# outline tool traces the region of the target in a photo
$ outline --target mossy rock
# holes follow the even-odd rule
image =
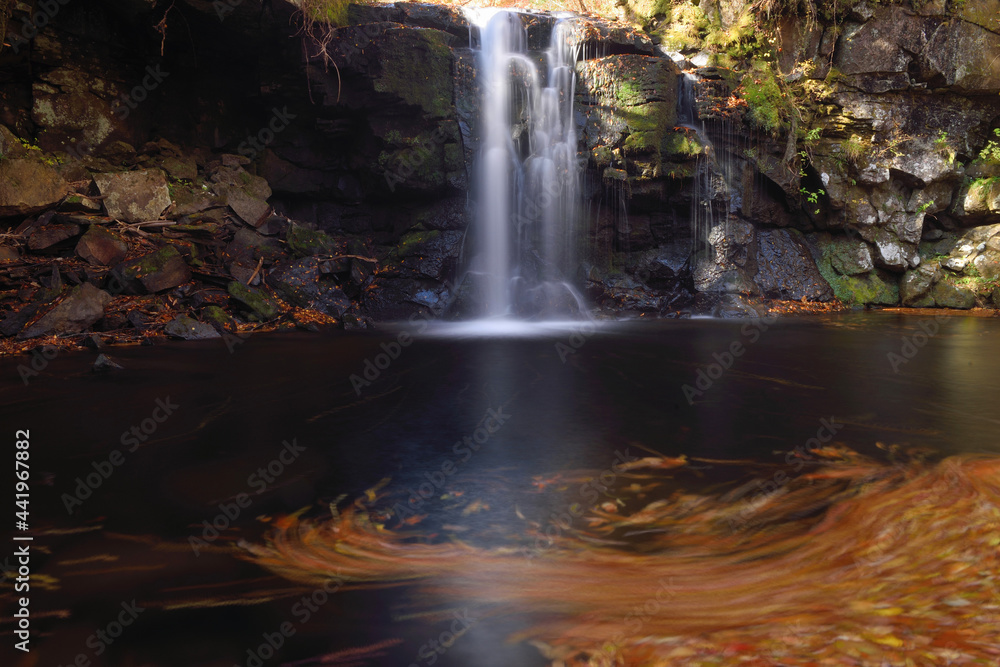
[[[992,302],[994,307],[1000,309],[1000,286],[997,286],[994,290],[992,294]]]
[[[217,328],[226,329],[231,329],[233,326],[233,319],[225,310],[218,306],[214,305],[210,305],[202,309],[200,314],[201,319]]]
[[[900,282],[900,294],[903,305],[915,307],[927,307],[934,304],[934,300],[930,293],[932,285],[940,276],[940,269],[937,262],[926,262],[917,268],[906,272]]]
[[[399,28],[387,31],[385,40],[380,42],[381,54],[380,61],[381,73],[373,82],[376,92],[395,94],[408,103],[420,107],[429,117],[447,117],[453,114],[452,50],[449,44],[451,36],[438,30],[426,29]]]
[[[830,259],[832,267],[840,274],[849,276],[870,273],[874,268],[870,247],[864,241],[856,239],[838,239],[831,242],[826,249]]]
[[[953,279],[944,279],[935,284],[931,291],[931,295],[938,307],[961,309],[971,309],[975,304],[976,300],[973,291],[964,286],[956,284]]]
[[[845,303],[859,305],[894,305],[900,302],[899,288],[896,276],[880,269],[857,275],[843,275],[833,269],[829,243],[823,250],[823,254],[816,263],[822,277],[830,284],[836,298]]]
[[[662,16],[670,16],[672,7],[672,3],[668,0],[627,0],[623,3],[641,23],[644,26],[649,24],[655,17]]]
[[[404,234],[400,239],[396,247],[396,255],[399,257],[406,257],[430,254],[434,246],[441,236],[441,232],[436,230],[430,231],[415,231]]]
[[[278,315],[280,308],[277,301],[261,290],[252,288],[237,281],[232,281],[227,285],[227,290],[230,296],[249,310],[252,319],[263,321],[272,319]]]
[[[163,248],[123,264],[119,264],[113,272],[125,287],[136,292],[139,284],[146,292],[154,293],[182,285],[191,279],[190,268],[176,247],[172,245],[168,245]]]
[[[309,229],[301,225],[291,224],[286,233],[286,242],[289,248],[296,257],[303,257],[324,254],[337,254],[337,243],[333,238],[323,232]]]
[[[670,132],[665,135],[662,144],[662,151],[665,157],[672,159],[691,159],[703,154],[706,151],[704,146],[693,132]]]
[[[592,164],[598,167],[604,167],[609,166],[613,163],[614,157],[613,151],[609,146],[599,145],[591,149],[591,160]]]

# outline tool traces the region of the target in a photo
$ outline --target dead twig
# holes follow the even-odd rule
[[[263,257],[260,257],[256,268],[247,281],[248,286],[252,284],[254,280],[257,276],[261,269],[263,264]]]

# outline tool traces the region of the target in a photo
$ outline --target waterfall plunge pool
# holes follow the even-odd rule
[[[997,460],[1000,320],[985,318],[845,314],[764,322],[707,320],[511,325],[505,335],[485,335],[471,326],[390,327],[380,333],[256,336],[231,351],[218,341],[114,349],[110,353],[125,369],[92,374],[93,354],[62,352],[25,388],[11,358],[3,361],[3,424],[31,431],[32,652],[44,665],[70,664],[79,653],[107,665],[316,664],[453,665],[548,664],[530,640],[587,651],[621,638],[624,660],[634,660],[632,639],[652,633],[744,645],[751,655],[766,644],[743,636],[763,628],[796,634],[803,653],[831,622],[818,607],[832,580],[870,572],[901,581],[913,573],[890,570],[894,530],[918,526],[914,508],[940,498],[937,540],[950,545],[957,520],[967,541],[989,527],[970,514],[944,520],[955,482],[928,476],[933,493],[896,498],[922,479],[912,459],[975,454],[975,462]],[[769,620],[759,600],[722,576],[714,559],[777,543],[783,551],[753,557],[780,570],[794,553],[811,575],[786,579],[768,598],[800,613],[791,621]],[[947,576],[930,585],[973,630],[997,613],[975,595],[997,575],[995,552],[958,584]],[[942,637],[915,600],[890,602],[868,601],[891,644],[860,635],[856,643],[892,653],[912,644],[906,626]],[[705,609],[711,628],[677,619],[673,635],[654,623],[675,606],[693,619],[690,591],[709,586],[690,571],[699,562],[740,622]],[[853,526],[835,544],[859,549],[848,566],[836,560],[820,529],[850,511],[862,489],[879,490],[866,501],[882,523]],[[845,447],[864,460],[837,461],[832,469],[845,478],[870,465],[849,499],[841,481],[801,481],[829,461],[816,454],[799,473],[801,454]],[[98,657],[94,636],[134,600],[144,611]],[[762,664],[800,664],[788,641],[764,655]],[[687,507],[644,524],[637,512],[654,501],[661,510],[683,500]],[[969,488],[996,490],[996,472],[980,467]],[[942,641],[939,650],[985,656],[983,645]],[[674,665],[702,650],[673,639]],[[622,597],[646,570],[645,597]],[[329,562],[325,589],[305,572]],[[160,401],[178,406],[161,421],[150,419]],[[840,634],[859,619],[830,613]],[[351,546],[317,557],[324,540]],[[895,501],[909,509],[906,520],[888,515]],[[654,573],[658,562],[670,566],[674,579]],[[123,446],[136,426],[141,446]],[[651,614],[631,613],[646,600]],[[8,581],[3,604],[14,605]]]

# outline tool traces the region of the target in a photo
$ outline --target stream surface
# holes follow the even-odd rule
[[[866,455],[885,458],[884,444],[927,448],[941,455],[968,452],[999,453],[1000,318],[913,316],[888,312],[756,321],[683,320],[520,326],[489,334],[471,325],[401,324],[373,333],[260,335],[230,350],[219,340],[109,349],[124,369],[99,375],[90,371],[96,354],[61,352],[26,388],[17,372],[24,358],[0,360],[0,410],[7,439],[19,428],[31,431],[32,663],[0,659],[3,664],[69,665],[82,653],[95,665],[313,665],[319,655],[338,654],[324,664],[507,666],[545,664],[535,648],[506,638],[534,622],[529,611],[477,621],[443,653],[427,647],[453,624],[412,611],[404,589],[372,587],[338,589],[307,614],[295,604],[311,592],[237,556],[237,541],[259,542],[268,529],[264,519],[360,496],[387,477],[390,490],[443,492],[438,480],[504,478],[513,490],[534,477],[572,470],[607,471],[619,454],[775,461],[834,427],[833,440]],[[9,579],[0,588],[2,655],[18,659],[10,620],[14,597]],[[134,601],[142,610],[110,645],[92,637]],[[532,499],[493,490],[493,515],[531,509]],[[384,649],[354,663],[341,651],[388,642]],[[92,488],[78,488],[97,470],[111,471]],[[715,483],[712,464],[703,464],[705,483]],[[134,425],[143,440],[137,447],[126,434]],[[270,635],[277,650],[259,650]],[[275,640],[283,626],[294,634]],[[472,452],[461,443],[480,440]],[[204,524],[220,526],[217,538]]]

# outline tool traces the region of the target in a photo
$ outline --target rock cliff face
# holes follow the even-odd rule
[[[580,232],[586,249],[577,279],[595,302],[613,313],[669,314],[691,305],[697,291],[800,300],[958,307],[997,304],[1000,254],[1000,8],[996,0],[969,0],[960,4],[855,4],[838,15],[780,19],[775,33],[781,42],[774,61],[729,68],[706,62],[715,32],[677,47],[667,39],[686,24],[649,10],[645,32],[590,18],[578,19],[577,114],[586,205]],[[347,259],[324,263],[322,251],[293,252],[294,257],[320,257],[316,271],[352,299],[349,309],[338,296],[336,312],[381,318],[445,314],[453,298],[475,197],[478,95],[473,43],[478,37],[463,16],[449,7],[411,3],[350,7],[348,27],[303,26],[294,6],[282,0],[228,3],[111,1],[64,4],[40,22],[41,5],[19,2],[7,19],[8,45],[0,53],[0,215],[15,227],[71,200],[76,214],[147,223],[114,211],[102,185],[123,169],[137,174],[147,199],[132,204],[139,217],[218,226],[222,245],[239,251],[224,264],[227,276],[273,288],[299,270],[281,259],[291,229],[323,234]],[[732,36],[744,26],[749,6],[735,1],[703,4],[707,25]],[[530,45],[540,59],[554,21],[544,15],[524,14]],[[268,236],[277,235],[278,253],[266,249]],[[4,256],[33,251],[25,243]]]

